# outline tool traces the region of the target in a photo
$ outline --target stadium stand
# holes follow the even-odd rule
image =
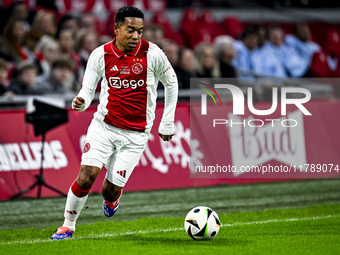
[[[242,1],[238,4],[234,1],[227,1],[227,5],[219,5],[218,1],[212,1],[208,3],[197,1],[174,2],[153,0],[145,1],[130,0],[127,4],[134,4],[145,11],[145,24],[154,28],[158,27],[162,28],[165,35],[156,40],[169,40],[176,43],[179,48],[185,47],[194,50],[200,43],[207,43],[213,45],[216,37],[229,35],[236,40],[233,41],[236,52],[242,42],[240,40],[242,34],[247,28],[261,26],[267,28],[274,26],[282,28],[286,37],[296,33],[296,27],[302,23],[307,24],[310,29],[310,42],[321,47],[311,57],[307,65],[309,69],[306,77],[324,78],[329,77],[340,77],[340,65],[338,59],[340,55],[340,19],[337,14],[337,7],[332,3],[332,9],[298,9],[286,8],[286,2],[291,2],[291,6],[295,6],[292,1],[276,2],[282,9],[276,9],[276,5],[264,9],[262,1]],[[12,79],[15,79],[16,68],[23,60],[33,64],[44,62],[43,55],[36,46],[46,36],[53,38],[58,38],[60,31],[71,25],[73,33],[72,38],[78,38],[82,27],[93,30],[98,36],[98,42],[101,44],[114,38],[114,19],[116,11],[124,1],[118,1],[114,2],[106,0],[95,1],[91,0],[58,0],[54,1],[28,0],[2,0],[1,13],[5,14],[2,18],[0,57],[7,61],[9,75],[6,81],[2,81],[3,87],[7,88]],[[71,39],[68,52],[63,51],[64,57],[71,57],[77,66],[80,58],[80,50],[76,49]],[[14,20],[21,20],[20,25],[23,29],[22,35],[15,34],[14,28],[9,26]],[[76,82],[80,85],[83,72],[75,67],[72,83]],[[256,77],[262,77],[255,67],[249,74]],[[239,67],[233,62],[237,74],[243,73]],[[14,57],[8,56],[9,51],[15,53]],[[182,8],[172,9],[167,7],[177,6]],[[59,44],[59,53],[64,46]],[[35,28],[38,21],[41,28]],[[157,41],[161,48],[164,43]],[[44,17],[48,17],[48,22],[44,22]]]

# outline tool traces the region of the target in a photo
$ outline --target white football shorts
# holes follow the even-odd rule
[[[94,118],[89,126],[86,138],[86,143],[83,151],[81,165],[87,165],[99,167],[105,166],[107,170],[106,177],[108,181],[120,187],[124,187],[127,181],[132,173],[140,158],[148,141],[149,134],[140,132],[120,129],[106,123],[96,118]]]

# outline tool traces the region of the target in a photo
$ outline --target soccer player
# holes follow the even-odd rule
[[[90,55],[84,76],[82,88],[77,96],[73,99],[72,108],[76,111],[83,111],[90,105],[95,93],[97,83],[102,77],[100,99],[98,108],[88,129],[85,146],[83,151],[79,175],[69,188],[64,214],[65,220],[63,226],[59,228],[56,233],[52,235],[52,239],[61,239],[70,238],[75,230],[76,221],[85,203],[91,188],[102,167],[106,166],[107,172],[102,186],[103,204],[104,214],[109,217],[113,216],[118,208],[122,190],[139,160],[147,143],[149,134],[154,120],[157,93],[156,89],[159,80],[163,83],[165,95],[165,106],[158,132],[162,140],[169,141],[174,134],[174,117],[178,92],[178,84],[176,75],[171,65],[163,52],[154,44],[141,39],[144,25],[144,15],[138,8],[131,6],[125,6],[118,10],[115,17],[115,30],[116,38],[112,41],[97,48]]]

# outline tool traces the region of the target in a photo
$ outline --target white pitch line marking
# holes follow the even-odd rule
[[[320,216],[300,218],[278,219],[272,219],[261,221],[242,222],[238,222],[230,224],[221,224],[221,227],[227,227],[240,226],[260,224],[276,223],[283,222],[305,221],[312,220],[316,220],[330,218],[335,218],[340,217],[340,215],[329,215],[327,216]],[[166,229],[143,230],[137,231],[129,231],[124,233],[114,234],[101,234],[92,236],[84,237],[77,237],[69,239],[62,241],[68,241],[72,240],[85,239],[100,238],[115,237],[140,234],[146,234],[163,232],[184,231],[184,228],[170,228]],[[3,245],[28,244],[39,243],[57,242],[57,240],[45,239],[38,239],[34,240],[30,240],[28,241],[26,240],[0,243],[0,246]]]

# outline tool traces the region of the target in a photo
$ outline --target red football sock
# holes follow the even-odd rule
[[[71,189],[74,195],[78,197],[83,197],[89,194],[90,190],[91,189],[85,190],[80,189],[78,185],[77,184],[76,180],[72,183],[71,188]]]

